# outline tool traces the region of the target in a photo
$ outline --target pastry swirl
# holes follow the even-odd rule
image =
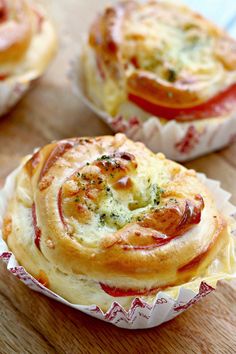
[[[207,20],[184,5],[162,0],[142,3],[135,1],[124,1],[107,8],[96,19],[90,29],[88,42],[85,47],[83,56],[87,93],[93,102],[113,116],[132,110],[132,104],[160,118],[187,121],[206,118],[221,117],[236,111],[236,42],[229,35]]]
[[[24,1],[20,0],[16,1],[11,1],[1,0],[0,5],[1,24],[0,25],[0,62],[11,61],[16,60],[23,55],[25,51],[28,47],[31,39],[32,34],[32,30],[33,20],[29,5]]]
[[[75,138],[51,143],[38,151],[24,163],[17,177],[14,194],[8,206],[3,229],[3,237],[19,262],[35,277],[52,290],[72,302],[89,305],[94,303],[106,310],[118,296],[120,304],[126,304],[134,296],[143,296],[155,293],[160,289],[185,282],[201,274],[212,261],[229,238],[227,223],[217,210],[214,199],[198,179],[195,172],[187,169],[167,159],[161,154],[154,154],[141,143],[135,143],[120,134],[114,136],[105,136],[93,138]]]
[[[1,0],[0,5],[0,81],[5,80],[22,75],[26,75],[29,80],[33,79],[40,75],[46,67],[54,54],[56,46],[55,35],[52,26],[48,20],[38,7],[32,5],[26,0]]]

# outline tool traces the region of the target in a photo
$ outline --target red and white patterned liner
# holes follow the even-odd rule
[[[0,257],[7,265],[7,269],[27,286],[33,290],[41,293],[51,298],[99,319],[122,328],[132,329],[149,328],[159,325],[175,317],[187,309],[214,290],[217,280],[236,277],[236,273],[235,269],[229,274],[221,274],[218,276],[214,273],[214,281],[209,284],[207,282],[210,278],[195,280],[194,283],[198,285],[198,291],[192,290],[191,282],[179,286],[179,293],[177,299],[172,298],[167,292],[159,292],[157,295],[153,304],[149,304],[141,298],[135,298],[127,312],[118,302],[114,301],[109,310],[105,313],[95,304],[91,306],[77,305],[70,303],[58,295],[46,288],[27,272],[23,267],[19,265],[17,261],[2,238],[2,232],[0,231]],[[199,176],[203,182],[213,194],[215,197],[218,208],[227,216],[231,216],[236,214],[236,210],[229,202],[230,194],[220,188],[219,182],[208,179],[200,173]],[[0,228],[2,223],[8,200],[11,196],[14,189],[15,179],[20,167],[8,176],[4,187],[0,192]]]
[[[236,112],[223,118],[212,118],[181,123],[174,120],[167,121],[166,123],[162,123],[158,117],[152,116],[148,117],[145,121],[141,121],[138,116],[138,112],[142,110],[137,108],[134,114],[130,115],[129,119],[125,118],[119,113],[116,117],[112,117],[107,113],[99,108],[86,96],[85,82],[80,52],[74,61],[70,65],[69,77],[72,83],[73,92],[93,111],[104,121],[109,125],[114,132],[120,132],[124,133],[130,138],[137,141],[141,141],[149,148],[155,152],[163,152],[169,158],[178,161],[187,161],[206,154],[220,149],[230,144],[234,141],[236,134]]]
[[[7,113],[12,107],[18,103],[18,102],[23,96],[29,88],[31,84],[32,80],[26,80],[19,77],[20,78],[10,78],[0,81],[0,116],[1,116]]]

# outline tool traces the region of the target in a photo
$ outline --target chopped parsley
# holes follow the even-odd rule
[[[169,201],[173,203],[177,204],[178,202],[176,198],[170,198]]]
[[[177,77],[177,74],[175,70],[173,69],[168,69],[167,72],[167,80],[170,82],[175,82]]]
[[[105,225],[106,215],[105,213],[104,213],[100,215],[100,222],[101,226],[104,226]]]
[[[103,155],[100,157],[96,159],[99,161],[106,160],[110,160],[111,158],[111,156],[107,155]]]
[[[163,195],[164,190],[156,184],[153,184],[152,186],[152,190],[151,192],[152,198],[154,205],[159,205],[160,203],[162,193]]]
[[[119,218],[119,215],[118,215],[113,212],[110,214],[111,219],[112,218]]]

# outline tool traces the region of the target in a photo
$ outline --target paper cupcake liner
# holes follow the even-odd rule
[[[230,144],[236,140],[236,112],[223,118],[212,118],[180,123],[174,120],[167,121],[164,123],[157,117],[151,115],[144,121],[140,120],[136,111],[128,119],[119,114],[115,117],[111,117],[108,113],[100,109],[86,96],[85,81],[81,56],[80,52],[70,66],[69,77],[72,83],[73,92],[93,111],[105,122],[107,123],[114,132],[120,132],[124,133],[130,138],[136,141],[141,141],[149,148],[155,152],[163,152],[169,158],[178,161],[187,161],[208,153],[218,150]],[[139,112],[143,110],[138,108]]]
[[[22,80],[22,78],[13,78],[11,79],[7,79],[1,82],[0,83],[0,116],[4,115],[5,114],[10,111],[11,108],[18,103],[18,102],[23,96],[29,88],[31,84],[32,80]]]
[[[127,312],[117,301],[113,302],[109,310],[105,313],[95,304],[91,306],[87,306],[71,303],[45,287],[26,271],[23,267],[19,265],[14,255],[9,249],[2,237],[2,233],[1,228],[7,204],[13,193],[15,184],[15,178],[21,166],[8,176],[4,187],[0,192],[0,257],[7,265],[7,269],[27,286],[32,289],[73,308],[104,321],[120,327],[129,329],[150,328],[161,324],[175,317],[187,309],[214,290],[218,280],[225,279],[230,279],[236,277],[236,273],[233,271],[229,274],[214,274],[214,276],[195,280],[189,283],[178,286],[178,294],[177,298],[171,297],[167,291],[160,291],[152,304],[147,303],[141,298],[135,298]],[[220,188],[219,182],[207,178],[202,174],[198,174],[201,180],[213,194],[215,198],[217,206],[222,213],[228,217],[236,214],[236,209],[229,202],[230,194]],[[236,267],[236,260],[234,262]]]

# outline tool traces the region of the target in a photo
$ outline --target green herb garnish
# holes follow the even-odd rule
[[[107,155],[103,155],[97,159],[98,161],[103,160],[110,160],[111,158],[111,156]]]
[[[177,74],[175,70],[173,69],[168,69],[167,74],[167,80],[170,82],[175,82],[177,77]]]
[[[100,217],[100,222],[101,226],[104,226],[105,224],[106,214],[101,214]]]

